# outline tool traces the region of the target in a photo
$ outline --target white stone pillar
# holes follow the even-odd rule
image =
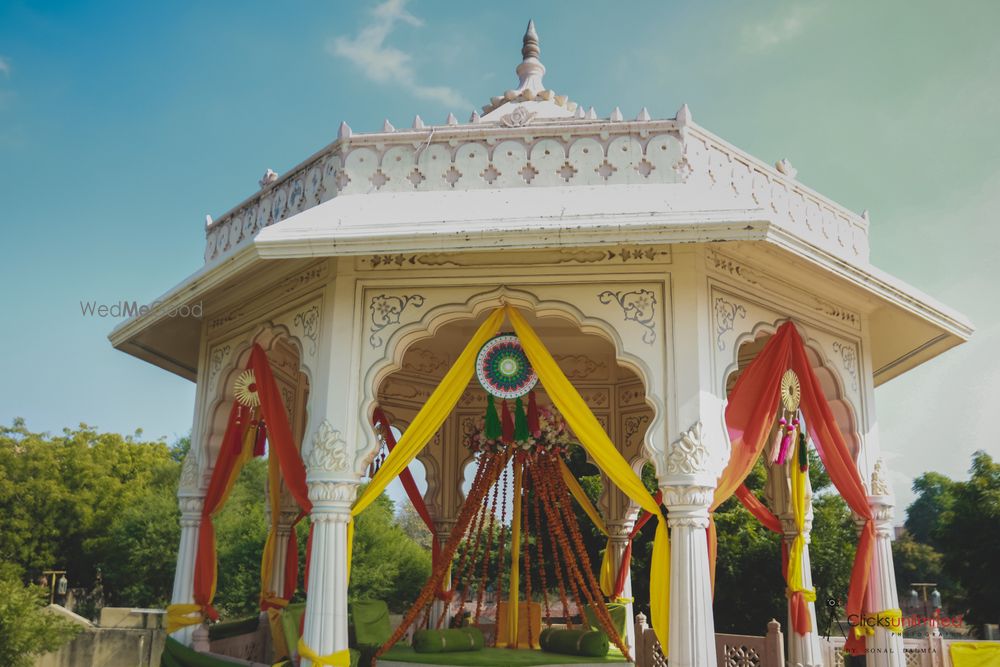
[[[894,529],[892,523],[894,515],[894,500],[887,487],[877,477],[877,472],[872,473],[872,490],[885,494],[868,496],[868,501],[874,515],[876,533],[874,555],[869,590],[869,600],[872,612],[880,612],[892,609],[899,609],[899,604],[896,586],[891,543],[894,538]],[[876,627],[874,635],[867,637],[867,667],[906,667],[902,636],[880,627]]]
[[[275,551],[270,586],[270,590],[280,597],[286,597],[286,592],[284,588],[284,575],[287,557],[287,548],[293,528],[292,524],[298,515],[298,510],[282,509],[280,513],[276,532]],[[270,525],[270,519],[268,515],[266,524]]]
[[[777,508],[783,531],[783,540],[789,553],[793,542],[798,533],[795,518],[791,488],[792,465],[798,465],[796,457],[792,456],[782,465],[773,464],[768,466],[768,476],[766,495],[771,506]],[[787,664],[791,667],[823,667],[825,663],[825,654],[821,646],[814,602],[806,602],[812,630],[801,636],[793,627],[791,600],[787,604],[787,628],[788,657]],[[803,533],[804,541],[802,552],[802,584],[805,589],[813,589],[809,551],[811,529],[813,520],[812,489],[808,475],[805,475],[805,512]]]
[[[635,518],[627,518],[623,520],[607,522],[607,526],[609,533],[609,543],[613,582],[617,577],[629,540],[629,535],[635,523]],[[633,652],[636,646],[635,631],[633,615],[634,611],[632,599],[633,595],[632,591],[631,570],[629,565],[621,597],[629,601],[626,604],[626,624],[624,641]]]
[[[303,635],[304,643],[319,656],[326,656],[348,648],[348,577],[347,558],[348,546],[347,527],[351,517],[350,509],[356,495],[357,483],[352,481],[339,482],[329,481],[311,482],[308,489],[314,506],[311,516],[313,531],[310,571]],[[303,658],[301,665],[307,667],[313,663]]]
[[[815,602],[806,602],[812,630],[803,636],[795,631],[792,622],[792,609],[790,600],[787,606],[788,610],[787,621],[788,663],[789,667],[824,667],[825,663],[824,656],[820,643],[815,607]],[[807,589],[813,589],[809,552],[810,534],[809,528],[811,524],[812,516],[811,503],[807,502],[808,510],[806,528],[804,532],[805,543],[802,550],[802,577],[803,587]],[[793,520],[790,526],[783,516],[782,521],[784,532],[784,540],[789,551],[797,533]]]
[[[444,616],[442,623],[442,628],[448,628],[451,620],[451,601],[444,602],[435,596],[432,602],[431,611],[429,618],[429,624],[431,628],[436,627],[437,622],[443,612]],[[457,522],[453,520],[435,521],[435,533],[433,537],[438,543],[443,551]],[[453,582],[441,582],[446,586],[451,586]]]
[[[348,545],[347,530],[359,480],[350,468],[347,444],[341,434],[325,420],[319,426],[312,439],[312,446],[306,458],[307,478],[310,499],[313,504],[311,519],[313,532],[303,638],[306,645],[317,655],[324,656],[348,649],[348,592],[349,580],[347,563]],[[312,660],[303,659],[300,666],[307,667],[312,664]]]
[[[708,512],[715,487],[700,485],[667,485],[660,486],[668,512],[668,523],[671,530],[669,654],[668,660],[671,667],[704,667],[717,665],[711,585],[709,566],[706,529],[709,523]]]
[[[174,583],[171,598],[173,604],[193,604],[193,578],[203,504],[204,493],[201,487],[201,477],[197,458],[192,450],[186,455],[182,468],[179,485],[178,496],[181,529]],[[192,645],[192,633],[197,626],[187,626],[172,634],[176,640],[188,646]]]

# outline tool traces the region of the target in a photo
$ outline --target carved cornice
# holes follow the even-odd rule
[[[753,288],[754,292],[765,290],[790,299],[800,304],[805,308],[824,317],[847,325],[856,330],[860,329],[860,315],[842,305],[818,296],[813,292],[802,289],[762,270],[715,250],[708,250],[705,257],[708,268]],[[720,337],[733,328],[732,324],[735,318],[741,315],[738,304],[730,303],[732,297],[727,295],[716,295],[713,305],[716,317],[716,327],[717,345],[721,351],[726,347]],[[719,303],[719,296],[722,296],[723,303]]]
[[[357,267],[363,270],[384,270],[422,268],[435,269],[445,267],[473,268],[480,266],[503,267],[524,267],[601,264],[623,265],[669,263],[671,259],[670,246],[620,246],[609,248],[577,248],[549,249],[544,251],[508,249],[501,254],[482,252],[428,253],[400,253],[362,256],[357,261]]]

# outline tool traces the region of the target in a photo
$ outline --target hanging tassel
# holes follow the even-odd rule
[[[784,432],[784,426],[786,422],[784,418],[779,420],[779,424],[775,431],[774,437],[772,441],[769,456],[769,462],[773,464],[777,463],[779,458]]]
[[[519,396],[515,402],[514,425],[514,437],[516,441],[526,441],[529,437],[529,432],[528,423],[522,400]]]
[[[502,433],[503,441],[509,444],[514,441],[515,432],[513,419],[507,405],[505,400],[502,404],[501,415]]]
[[[263,456],[265,452],[266,430],[266,425],[264,421],[260,420],[257,426],[255,441],[253,452],[253,457],[259,457]]]
[[[800,429],[798,436],[799,445],[798,454],[798,464],[802,472],[808,472],[808,462],[807,439],[806,434]],[[796,425],[798,421],[796,420]]]
[[[496,408],[493,395],[488,393],[484,429],[484,436],[490,440],[496,440],[501,437],[502,432],[501,423]]]
[[[536,438],[540,438],[541,434],[538,410],[534,391],[530,391],[528,395],[527,424],[529,432]]]
[[[789,425],[783,417],[778,423],[782,426],[778,431],[783,432],[783,436],[781,440],[777,461],[779,465],[783,465],[787,458],[792,439],[791,435],[794,430],[794,426]]]

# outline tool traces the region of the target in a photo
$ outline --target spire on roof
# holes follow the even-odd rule
[[[529,90],[535,93],[545,90],[542,79],[546,69],[539,59],[540,51],[538,37],[533,20],[529,20],[523,39],[523,44],[521,52],[523,60],[516,68],[516,72],[519,78],[518,92]]]

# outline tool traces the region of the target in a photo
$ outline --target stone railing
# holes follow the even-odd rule
[[[920,638],[904,638],[903,647],[906,667],[953,667],[949,647],[954,642],[977,641],[964,639],[948,639],[939,635]],[[843,651],[845,637],[832,637],[826,641],[827,650],[826,663],[829,667],[845,667],[846,661]]]
[[[713,212],[721,209],[762,210],[776,225],[822,249],[852,263],[868,263],[868,221],[796,182],[790,167],[782,171],[760,162],[685,120],[610,121],[597,119],[534,123],[524,127],[507,128],[488,123],[415,128],[352,136],[343,130],[340,138],[285,174],[264,182],[262,189],[206,226],[205,261],[213,262],[250,242],[261,229],[340,195],[584,185],[683,184],[711,203]]]
[[[763,636],[755,636],[716,634],[716,651],[718,659],[718,667],[785,667],[783,636],[779,624],[775,619],[767,624],[767,634]],[[645,615],[640,613],[636,616],[635,623],[636,644],[634,657],[636,667],[666,667],[668,663],[661,650],[659,642],[652,628],[648,627]]]

